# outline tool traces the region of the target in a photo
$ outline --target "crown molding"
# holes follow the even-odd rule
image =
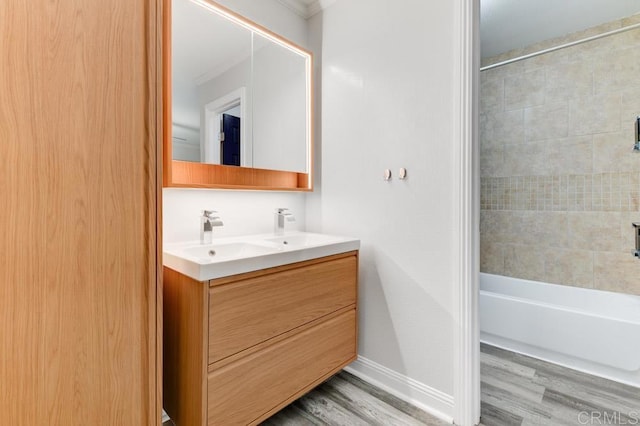
[[[302,2],[297,0],[276,0],[288,9],[307,20],[308,17],[308,6]]]
[[[327,7],[332,4],[338,0],[315,0],[309,3],[303,0],[276,0],[288,9],[305,19],[308,19],[320,12]]]

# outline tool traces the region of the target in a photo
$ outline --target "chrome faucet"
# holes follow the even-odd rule
[[[204,210],[200,219],[200,244],[212,244],[213,227],[220,227],[224,225],[222,221],[219,216],[215,216],[216,211],[210,210]]]
[[[274,234],[279,236],[284,235],[285,231],[285,222],[295,222],[295,218],[293,214],[289,212],[287,208],[278,208],[275,210],[274,221]]]

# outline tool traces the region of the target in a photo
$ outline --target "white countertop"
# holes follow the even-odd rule
[[[273,234],[266,234],[227,238],[214,239],[212,244],[203,245],[198,241],[165,244],[163,252],[163,265],[199,281],[204,281],[313,259],[347,252],[360,249],[360,241],[353,238],[302,232],[288,232],[282,236],[277,236]]]

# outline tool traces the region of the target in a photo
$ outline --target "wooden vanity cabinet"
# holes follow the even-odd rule
[[[203,425],[254,425],[269,417],[337,372],[357,357],[357,277],[358,251],[336,255],[204,282],[199,282],[168,268],[164,267],[164,403],[165,409],[178,426]]]

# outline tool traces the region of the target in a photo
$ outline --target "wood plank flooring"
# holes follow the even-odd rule
[[[592,376],[542,361],[483,344],[481,348],[482,426],[579,425],[583,424],[640,425],[640,389]],[[346,372],[341,372],[264,422],[261,426],[402,426],[406,425],[441,426],[448,424]]]
[[[318,425],[343,426],[414,426],[441,426],[449,424],[371,385],[344,371],[330,379],[306,395],[285,408],[262,424],[262,426],[314,426]]]
[[[481,349],[481,361],[482,423],[487,426],[569,425],[592,424],[628,425],[640,423],[640,389],[624,385],[487,345],[482,344]]]

